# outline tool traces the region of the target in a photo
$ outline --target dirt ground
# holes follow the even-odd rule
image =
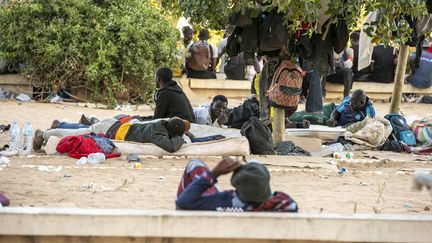
[[[133,168],[124,158],[110,159],[99,165],[75,166],[76,159],[63,156],[46,156],[42,154],[36,154],[31,157],[22,158],[18,157],[11,158],[11,166],[0,171],[0,191],[6,194],[11,200],[11,206],[104,208],[165,209],[174,209],[175,193],[185,165],[190,158],[166,157],[162,159],[150,157],[143,158],[142,168]],[[432,171],[432,161],[428,161],[428,157],[371,152],[368,159],[365,153],[356,153],[357,160],[347,164],[348,172],[340,175],[336,167],[328,163],[332,158],[276,157],[257,157],[269,166],[272,177],[271,185],[273,190],[287,192],[298,202],[301,212],[348,213],[391,213],[414,214],[432,214],[432,195],[425,191],[413,191],[411,187],[413,171],[421,170]],[[0,102],[0,124],[7,124],[16,119],[21,125],[26,121],[30,121],[34,128],[47,129],[53,119],[66,119],[70,121],[77,121],[82,113],[104,117],[110,117],[121,113],[149,115],[153,112],[149,106],[141,106],[138,110],[130,112],[89,108],[72,104],[49,104],[25,103],[20,105],[15,102]],[[432,114],[432,105],[404,104],[401,109],[408,116],[423,116]],[[388,103],[376,103],[378,114],[384,115],[388,108]],[[229,189],[229,175],[219,178],[221,189]],[[201,158],[212,167],[221,158]],[[7,143],[7,136],[3,132],[0,136],[0,145]]]

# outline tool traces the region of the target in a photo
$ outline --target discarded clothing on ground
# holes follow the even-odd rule
[[[383,145],[388,138],[392,131],[391,125],[389,121],[383,118],[379,117],[372,118],[368,116],[362,121],[356,123],[348,127],[346,132],[344,134],[345,139],[353,142],[357,144],[364,145],[375,148]]]
[[[432,104],[432,96],[428,95],[423,96],[420,100],[419,103],[428,104]]]
[[[279,155],[298,156],[311,156],[310,152],[307,151],[300,147],[296,146],[293,142],[289,141],[284,141],[280,143],[275,147],[276,154]]]
[[[56,147],[56,151],[63,154],[66,153],[71,157],[78,159],[82,157],[86,157],[90,154],[95,153],[104,153],[106,158],[110,158],[119,157],[120,155],[119,153],[115,153],[111,152],[115,146],[110,139],[94,134],[87,134],[89,135],[71,136],[65,137],[60,140]]]
[[[214,141],[222,139],[226,138],[225,137],[221,135],[212,135],[214,136],[209,136],[205,137],[195,138],[191,139],[192,144],[193,143],[200,142],[205,142]]]
[[[404,146],[401,142],[395,140],[387,139],[384,144],[380,147],[379,146],[379,150],[384,151],[390,151],[399,153],[402,152],[406,151],[406,148],[404,148],[408,146]]]

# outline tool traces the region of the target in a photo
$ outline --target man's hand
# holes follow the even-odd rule
[[[217,122],[220,126],[224,125],[228,120],[227,112],[223,112],[221,116],[219,118],[218,116]]]
[[[192,133],[188,131],[188,132],[185,133],[185,135],[191,139],[191,140],[195,138],[194,134],[192,134]]]
[[[335,127],[337,125],[337,121],[333,119],[330,119],[326,121],[326,124],[331,127]]]
[[[237,169],[242,166],[241,162],[237,160],[234,160],[228,157],[227,157],[222,160],[213,168],[212,172],[213,174],[216,178],[220,176],[221,175],[227,174]]]

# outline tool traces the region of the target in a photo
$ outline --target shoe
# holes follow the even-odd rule
[[[79,122],[81,124],[86,125],[90,125],[88,126],[92,125],[92,124],[89,118],[87,117],[83,114],[80,119]]]
[[[53,121],[51,126],[50,129],[54,129],[58,128],[61,122],[60,121],[56,119],[56,120]]]
[[[44,133],[39,129],[38,128],[35,132],[35,135],[33,141],[33,148],[35,151],[40,150],[41,150],[41,148],[45,139],[44,138]]]

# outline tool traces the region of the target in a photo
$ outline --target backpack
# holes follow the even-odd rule
[[[240,106],[233,108],[230,112],[228,120],[224,125],[225,125],[231,128],[235,128],[240,129],[243,125],[246,122],[253,116],[258,118],[260,116],[259,103],[258,99],[255,96],[244,101]]]
[[[265,93],[269,100],[271,105],[275,107],[286,108],[291,107],[289,108],[297,107],[299,102],[301,91],[302,93],[302,86],[304,73],[299,66],[292,62],[288,60],[282,60],[276,69],[272,79],[271,85],[268,91]]]
[[[389,114],[385,116],[385,119],[389,120],[393,130],[391,136],[394,140],[399,141],[411,146],[416,145],[416,143],[415,134],[411,131],[409,126],[407,123],[405,118],[399,114],[393,113],[394,114]]]
[[[227,79],[238,80],[244,80],[245,78],[245,64],[243,56],[243,52],[237,56],[232,57],[228,57],[224,67],[224,71]]]
[[[265,125],[262,121],[255,117],[251,117],[246,123],[244,123],[241,129],[241,134],[247,138],[249,142],[250,148],[252,154],[267,155],[275,155],[274,147],[272,139],[272,134],[270,128]]]
[[[213,55],[213,51],[209,44],[203,41],[199,41],[192,44],[190,48],[191,55],[188,59],[188,66],[191,70],[198,71],[206,71],[209,69],[211,57]]]
[[[259,46],[261,51],[273,51],[281,49],[285,45],[287,44],[288,29],[283,23],[283,13],[276,13],[274,12],[262,17],[263,19],[262,23],[258,26]]]

